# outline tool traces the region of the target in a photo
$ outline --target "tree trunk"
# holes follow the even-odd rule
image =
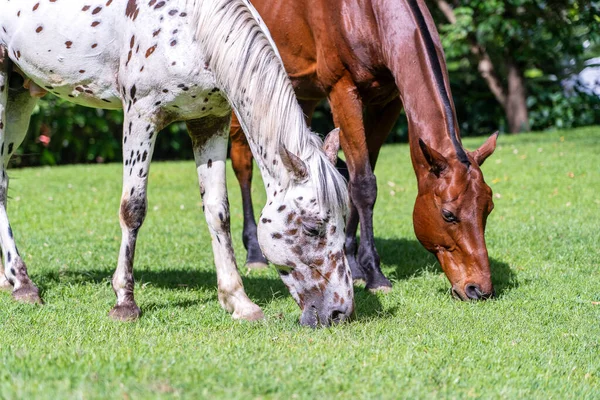
[[[507,58],[508,82],[508,88],[504,87],[498,74],[489,56],[484,47],[479,44],[475,36],[471,32],[466,36],[470,46],[470,50],[478,59],[478,70],[481,76],[485,81],[489,89],[503,109],[507,119],[510,133],[515,133],[529,130],[528,113],[526,99],[525,80],[518,67],[511,58]],[[445,0],[435,0],[439,8],[450,23],[455,25],[456,19],[452,6]]]
[[[528,118],[528,113],[526,101],[526,95],[525,80],[519,68],[511,57],[507,59],[508,75],[508,93],[505,110],[508,122],[510,132],[515,133],[527,131],[530,129]]]

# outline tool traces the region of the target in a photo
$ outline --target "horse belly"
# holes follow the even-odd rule
[[[107,7],[105,2],[91,2],[84,5],[65,4],[60,2],[41,2],[27,0],[16,2],[1,2],[0,7],[7,7],[8,12],[0,18],[1,26],[6,30],[0,38],[7,48],[11,58],[21,71],[38,85],[51,93],[75,103],[93,107],[106,108],[121,108],[121,102],[116,83],[120,45],[118,32],[120,28],[114,16],[124,11],[121,2],[113,2]]]

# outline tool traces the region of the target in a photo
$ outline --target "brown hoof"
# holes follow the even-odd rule
[[[140,308],[133,302],[129,303],[126,303],[114,306],[108,314],[111,319],[124,322],[137,320],[141,314]]]
[[[392,288],[388,286],[379,286],[381,287],[369,288],[368,291],[374,294],[381,293],[386,294],[392,291]]]
[[[12,293],[13,298],[17,301],[24,303],[35,304],[44,304],[39,294],[39,290],[36,286],[32,285],[25,285],[15,290]]]

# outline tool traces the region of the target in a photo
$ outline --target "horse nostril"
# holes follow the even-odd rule
[[[344,319],[345,321],[345,313],[342,311],[338,310],[334,310],[331,314],[330,319],[332,323],[338,323],[343,321]]]
[[[19,74],[15,72],[12,72],[10,76],[9,83],[9,87],[14,90],[18,90],[22,88],[24,83],[24,78]]]
[[[467,284],[465,288],[465,292],[466,296],[470,299],[477,300],[479,300],[483,298],[483,293],[478,285],[474,284]]]

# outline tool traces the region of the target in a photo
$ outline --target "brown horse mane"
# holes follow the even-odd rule
[[[453,111],[447,90],[444,81],[444,76],[441,64],[436,50],[435,45],[423,14],[418,4],[417,0],[408,0],[411,9],[423,41],[428,59],[431,65],[434,80],[443,104],[443,108],[446,119],[448,131],[450,132],[450,137],[457,154],[457,159],[468,167],[470,166],[470,162],[460,141],[456,128]]]

